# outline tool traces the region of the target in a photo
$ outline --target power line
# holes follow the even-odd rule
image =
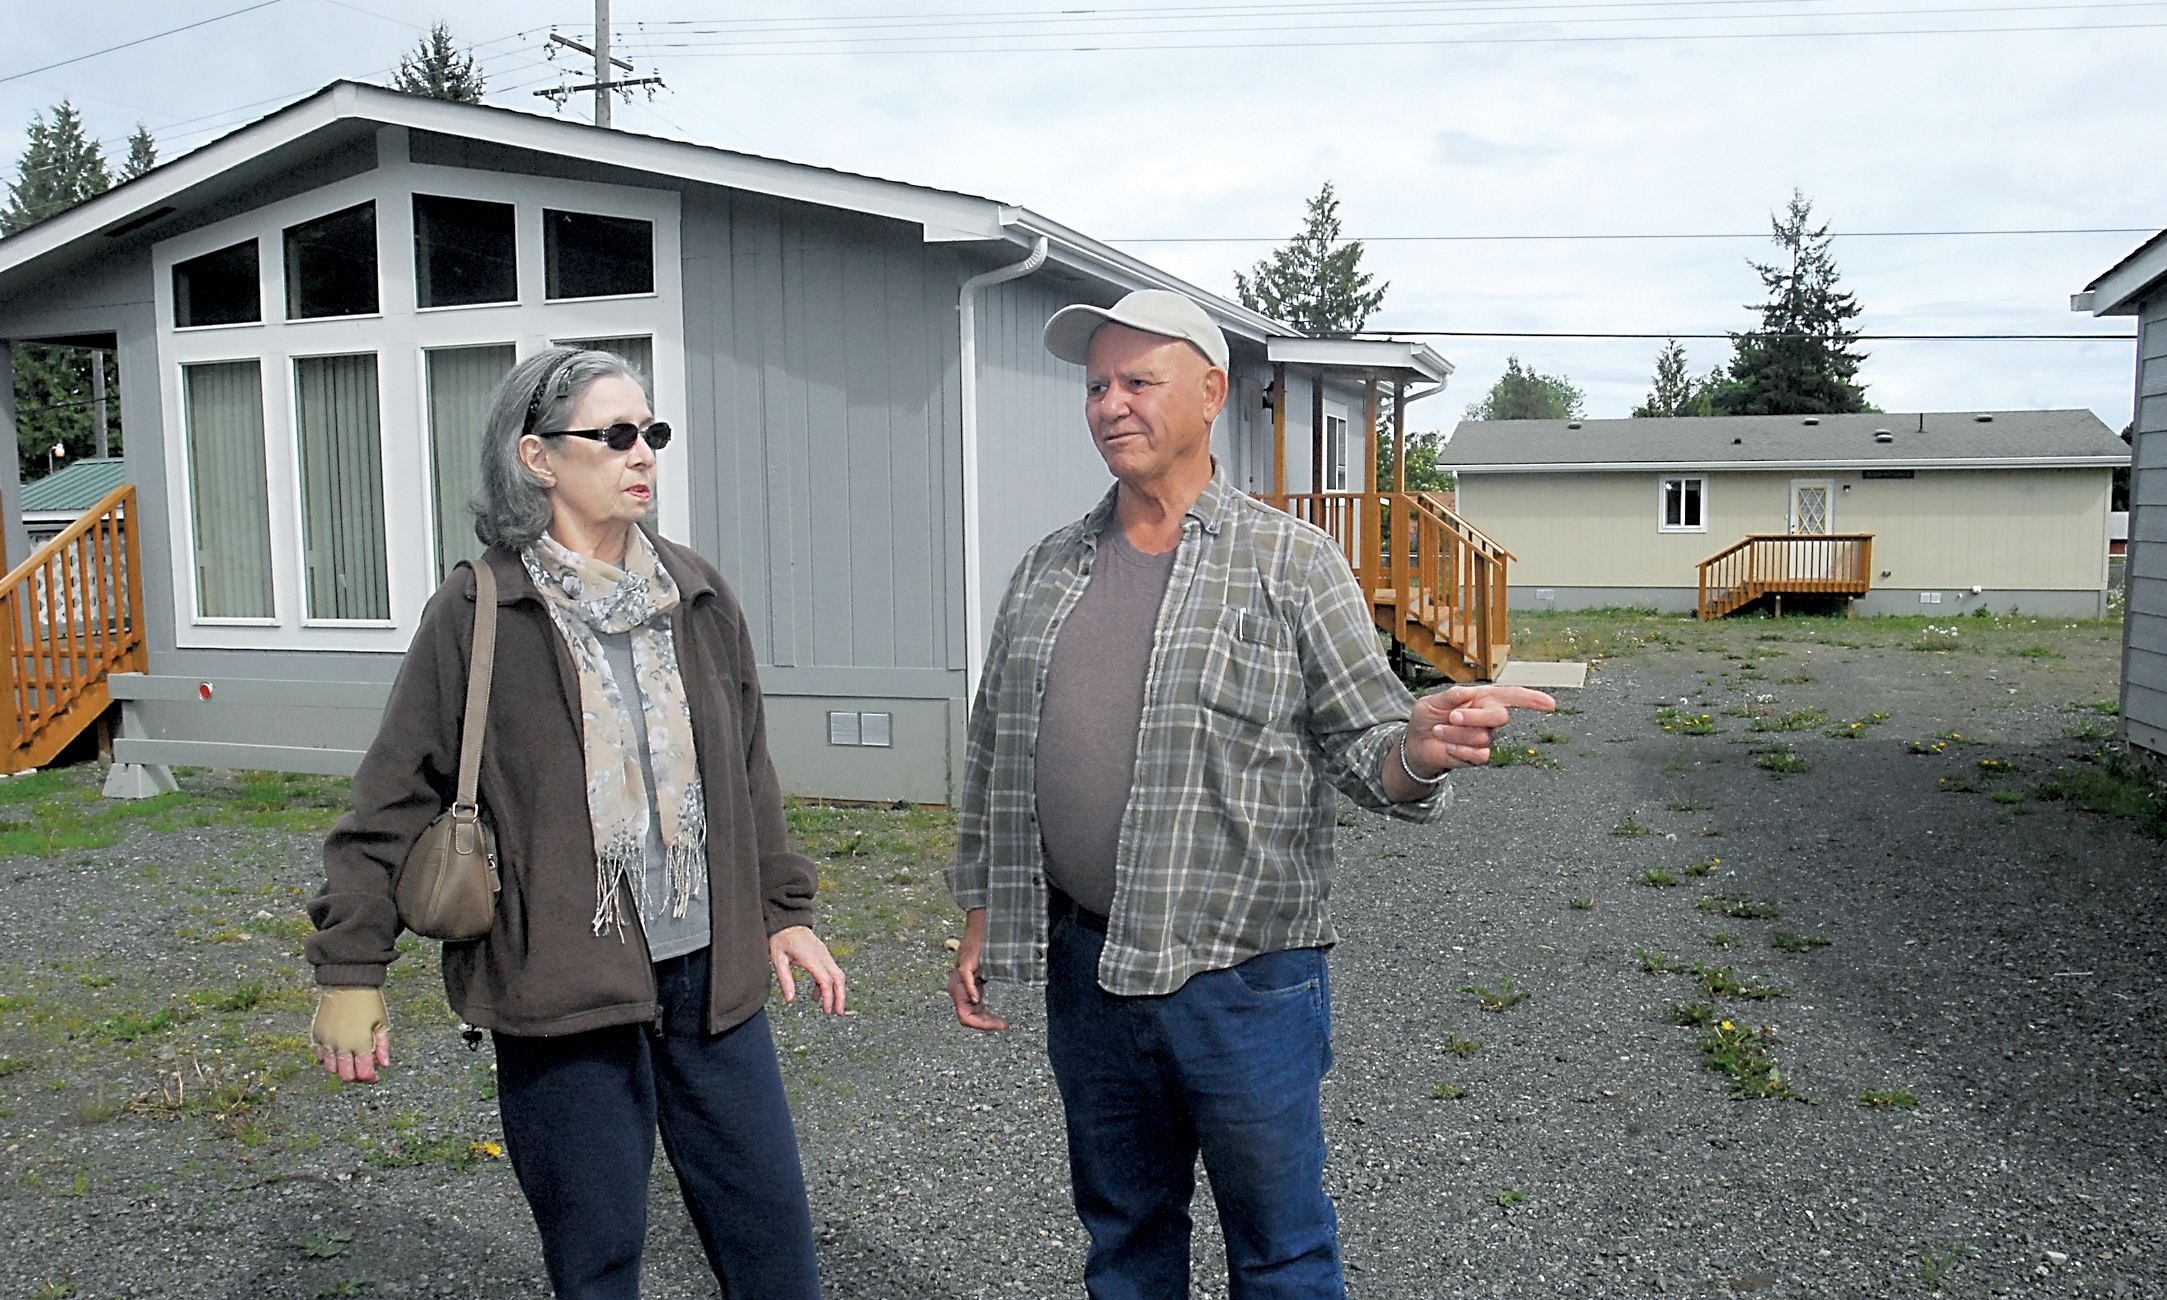
[[[0,77],[0,84],[41,73],[142,44],[281,3],[283,0],[260,0],[260,2],[222,14],[35,68]]]
[[[1769,239],[1769,231],[1749,233],[1628,233],[1421,235],[1346,236],[1341,243],[1499,242],[1518,241],[1570,242],[1575,241],[1643,241]],[[2127,228],[2044,228],[1984,230],[1830,231],[1830,238],[1897,238],[2127,234],[2157,234],[2155,227]],[[1288,236],[1214,236],[1210,237],[1108,238],[1103,243],[1151,245],[1168,244],[1268,243],[1288,242]]]
[[[1826,339],[1821,335],[1742,330],[1735,333],[1638,333],[1581,331],[1423,330],[1352,330],[1351,336],[1585,339],[1646,340],[1731,340],[1736,337]],[[1976,334],[1859,334],[1847,336],[1847,341],[1936,341],[1940,342],[2029,341],[2061,341],[2122,342],[2136,341],[2139,335],[2086,333]]]

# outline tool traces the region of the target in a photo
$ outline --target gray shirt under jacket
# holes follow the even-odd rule
[[[1101,537],[1089,581],[1059,631],[1047,671],[1038,736],[1035,796],[1048,881],[1088,911],[1104,916],[1112,911],[1121,825],[1133,782],[1156,624],[1177,552],[1148,555],[1133,547],[1116,519]]]
[[[646,726],[642,715],[630,729],[637,736],[638,759],[647,797],[649,817],[642,876],[636,895],[651,960],[658,962],[694,952],[710,944],[710,920],[707,907],[701,903],[688,906],[683,917],[670,916],[668,877]],[[626,709],[643,711],[630,633],[596,633]]]

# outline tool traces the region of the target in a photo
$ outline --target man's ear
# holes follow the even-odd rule
[[[1213,365],[1204,374],[1204,402],[1207,419],[1215,422],[1224,407],[1229,389],[1229,378],[1226,371]]]

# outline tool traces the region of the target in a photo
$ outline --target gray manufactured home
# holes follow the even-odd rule
[[[2123,678],[2120,706],[2124,739],[2167,764],[2167,231],[2162,231],[2096,279],[2072,300],[2072,309],[2100,316],[2136,317],[2139,327],[2135,382],[2127,556]]]
[[[1191,293],[1229,333],[1235,394],[1214,446],[1238,486],[1274,491],[1274,436],[1311,443],[1312,457],[1286,457],[1278,492],[1373,487],[1350,426],[1365,397],[1360,367],[1274,364],[1270,341],[1291,331],[1028,210],[987,199],[505,110],[419,99],[344,81],[0,243],[0,338],[114,348],[127,411],[126,476],[133,494],[108,512],[141,576],[71,626],[127,624],[137,641],[106,686],[124,706],[113,793],[153,790],[173,763],[343,773],[358,764],[422,607],[449,568],[478,549],[466,520],[483,401],[515,359],[560,341],[594,341],[648,367],[658,412],[686,433],[663,457],[658,527],[715,560],[744,602],[759,641],[772,747],[788,790],[823,797],[947,801],[971,687],[1000,592],[1026,545],[1090,507],[1110,481],[1082,428],[1080,372],[1043,352],[1039,330],[1058,307],[1157,286]],[[9,566],[30,556],[14,474],[0,470]],[[36,636],[74,634],[49,619]]]

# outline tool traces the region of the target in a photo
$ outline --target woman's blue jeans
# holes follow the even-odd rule
[[[1202,1155],[1227,1245],[1232,1300],[1343,1298],[1336,1211],[1321,1182],[1326,1157],[1318,1089],[1331,1064],[1328,974],[1323,950],[1299,949],[1261,955],[1233,968],[1196,976],[1172,995],[1119,997],[1099,989],[1095,974],[1104,938],[1064,914],[1053,919],[1047,999],[1049,1053],[1066,1109],[1073,1188],[1078,1215],[1092,1239],[1084,1280],[1093,1300],[1163,1300],[1188,1294],[1195,1161]]]
[[[636,1300],[647,1224],[647,1193],[657,1127],[711,1266],[730,1300],[817,1300],[819,1293],[810,1218],[792,1124],[765,1012],[717,1036],[705,1033],[709,956],[707,949],[655,964],[662,1015],[658,1032],[636,1024],[558,1037],[495,1035],[500,1109],[509,1155],[536,1220],[553,1289],[568,1300]]]

